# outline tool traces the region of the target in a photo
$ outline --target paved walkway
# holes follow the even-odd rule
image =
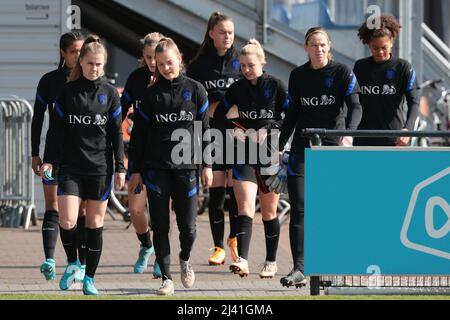
[[[288,235],[288,225],[284,224],[281,229],[280,245],[278,251],[278,274],[274,279],[262,280],[258,275],[265,258],[265,245],[263,224],[259,213],[255,218],[250,253],[250,275],[246,279],[229,273],[230,260],[227,256],[226,264],[221,266],[209,266],[207,262],[212,241],[207,213],[198,216],[197,237],[191,257],[196,275],[196,282],[192,289],[184,289],[179,278],[178,254],[179,250],[178,231],[176,227],[171,238],[173,278],[177,297],[230,297],[249,296],[264,299],[265,296],[278,296],[309,295],[309,288],[284,288],[279,284],[280,277],[288,273],[292,266]],[[38,269],[43,260],[43,254],[41,234],[41,220],[37,226],[31,226],[29,230],[0,228],[0,294],[57,294],[82,295],[81,285],[77,284],[71,290],[64,292],[59,290],[58,283],[64,267],[65,255],[59,239],[56,250],[57,272],[57,281],[46,282]],[[133,266],[137,256],[139,244],[133,228],[125,230],[126,224],[119,216],[115,222],[107,215],[105,223],[103,253],[96,275],[96,285],[101,295],[134,296],[152,296],[161,283],[161,279],[152,279],[151,266],[145,274],[133,274]],[[151,257],[152,264],[155,257]]]

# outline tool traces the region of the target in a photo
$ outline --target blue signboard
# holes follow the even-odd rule
[[[419,275],[423,274],[438,275],[450,274],[450,148],[432,149],[393,148],[363,149],[316,148],[306,151],[305,196],[305,273],[309,275],[344,274],[366,274],[372,270],[379,270],[380,274],[393,275]]]

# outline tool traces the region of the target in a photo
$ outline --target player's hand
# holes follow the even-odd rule
[[[409,141],[410,141],[410,137],[399,137],[396,142],[396,145],[399,146],[404,146],[408,145]],[[403,131],[407,131],[409,130],[405,128],[403,129],[401,130]]]
[[[40,176],[40,168],[41,170],[42,161],[40,157],[38,156],[33,156],[32,159],[32,165],[31,163],[32,169],[37,176]]]
[[[213,173],[211,168],[203,168],[201,177],[202,183],[205,188],[207,188],[211,187],[213,180]]]

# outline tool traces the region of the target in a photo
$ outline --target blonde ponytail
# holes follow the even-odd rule
[[[253,54],[257,56],[262,64],[266,64],[266,62],[264,50],[259,41],[253,38],[252,37],[242,49],[241,48],[240,55],[242,55],[247,56]]]
[[[107,52],[105,48],[101,43],[99,37],[95,35],[89,35],[84,42],[82,47],[80,51],[80,55],[76,64],[71,72],[69,77],[69,81],[74,81],[79,79],[82,75],[82,69],[80,63],[81,59],[89,52],[96,54],[104,54],[104,62],[106,65],[107,57]]]

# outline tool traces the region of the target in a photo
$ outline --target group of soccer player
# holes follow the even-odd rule
[[[224,245],[225,221],[225,201],[227,194],[230,226],[227,241],[231,260],[230,271],[243,277],[250,273],[248,258],[258,195],[265,236],[266,256],[260,278],[273,278],[277,272],[276,258],[280,232],[277,210],[280,194],[268,188],[265,182],[270,175],[267,163],[251,154],[252,147],[270,146],[278,138],[277,150],[271,150],[276,159],[287,159],[287,189],[291,206],[289,232],[293,270],[279,281],[284,287],[305,285],[303,244],[304,234],[304,213],[305,149],[310,147],[310,141],[301,135],[303,128],[402,130],[413,130],[418,111],[418,100],[415,73],[410,63],[392,55],[392,48],[401,28],[394,16],[381,15],[381,28],[374,29],[363,23],[356,36],[371,49],[371,56],[357,61],[353,69],[332,59],[330,34],[320,26],[308,29],[303,46],[309,59],[290,73],[287,89],[282,81],[265,72],[266,59],[263,46],[253,38],[240,50],[234,47],[234,23],[230,17],[215,11],[209,18],[204,40],[195,56],[185,68],[180,50],[173,40],[159,33],[148,34],[143,40],[142,65],[130,74],[121,97],[103,76],[108,53],[97,36],[84,36],[79,30],[66,33],[60,39],[61,62],[58,69],[44,75],[38,84],[32,127],[32,164],[34,172],[42,177],[46,205],[42,230],[45,258],[40,270],[48,281],[56,279],[55,246],[59,232],[67,258],[67,266],[59,282],[60,289],[67,290],[75,282],[82,282],[84,295],[97,295],[94,278],[102,252],[104,218],[113,183],[118,191],[128,182],[128,206],[140,246],[134,272],[143,273],[153,252],[156,257],[152,276],[163,279],[157,295],[173,295],[174,287],[170,266],[170,212],[173,207],[180,236],[179,262],[182,285],[187,288],[194,286],[195,274],[190,258],[196,237],[197,199],[199,188],[209,189],[209,218],[213,241],[213,251],[207,260],[211,266],[224,264],[227,256]],[[355,139],[347,137],[324,139],[323,144],[331,146],[407,146],[409,138],[387,139]],[[243,159],[229,161],[223,141],[211,139],[213,129],[225,136],[231,132],[234,143],[243,143],[245,152]],[[175,130],[183,130],[188,137],[189,154],[183,154],[184,163],[173,161],[173,150],[181,143],[172,139]],[[122,121],[132,117],[133,125],[128,151],[128,173],[125,177]],[[50,119],[43,159],[39,156],[39,145],[44,115],[48,108]],[[193,146],[200,142],[201,157],[199,166]],[[196,137],[195,123],[200,124],[202,138]],[[295,129],[289,152],[284,150]],[[145,215],[147,202],[150,219]],[[406,118],[404,110],[405,99],[407,107]]]

